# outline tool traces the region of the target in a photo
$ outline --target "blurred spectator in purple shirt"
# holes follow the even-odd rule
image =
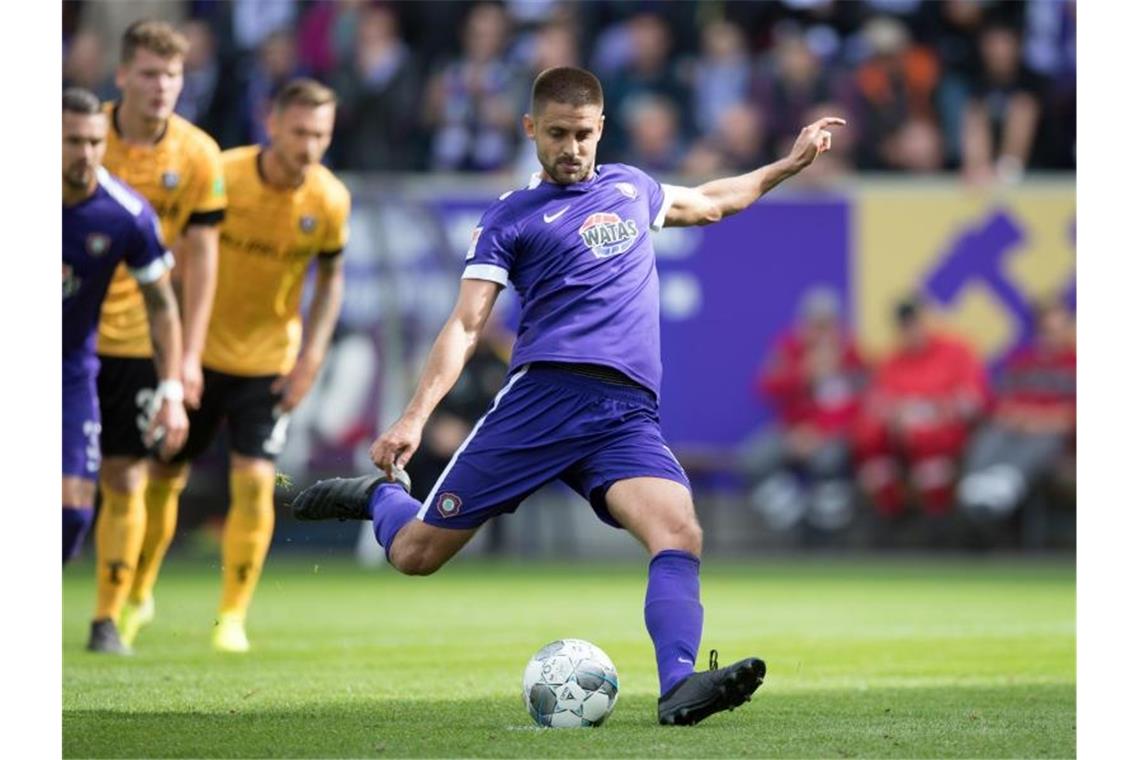
[[[265,38],[250,68],[245,100],[244,123],[248,141],[264,144],[267,140],[265,121],[270,111],[273,97],[279,88],[291,79],[305,73],[298,63],[295,43],[291,31],[278,31]]]
[[[1048,82],[1043,98],[1040,141],[1042,149],[1038,157],[1042,166],[1057,169],[1074,169],[1076,164],[1076,13],[1074,0],[1038,0],[1027,7],[1024,46],[1026,63],[1031,70]]]
[[[520,85],[516,71],[503,57],[509,31],[508,19],[500,5],[481,3],[472,7],[465,21],[462,37],[463,53],[433,76],[427,90],[424,124],[432,131],[431,168],[438,170],[497,170],[509,165],[517,137],[517,89]]]
[[[701,135],[709,135],[716,132],[724,114],[747,99],[752,85],[753,67],[742,30],[735,24],[723,21],[713,21],[702,29],[700,56],[686,65],[683,76],[688,86],[696,130]]]

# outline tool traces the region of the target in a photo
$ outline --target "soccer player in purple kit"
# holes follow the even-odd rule
[[[512,511],[543,484],[559,478],[585,497],[603,522],[629,530],[650,552],[644,621],[655,647],[660,684],[659,723],[686,726],[745,703],[762,683],[767,667],[753,656],[722,669],[694,672],[703,621],[698,584],[702,538],[686,475],[662,438],[657,411],[661,373],[658,281],[650,232],[665,226],[708,225],[741,211],[831,147],[828,128],[845,122],[831,116],[804,127],[787,157],[744,175],[711,181],[695,188],[662,185],[634,167],[620,164],[594,166],[604,121],[602,88],[595,75],[580,68],[560,67],[543,71],[533,84],[530,113],[522,120],[542,168],[527,187],[502,194],[475,229],[455,308],[436,339],[414,395],[403,415],[372,445],[371,456],[383,474],[318,482],[298,495],[291,508],[298,519],[369,519],[390,563],[404,574],[431,574],[452,557],[490,517]],[[501,289],[510,283],[518,290],[522,312],[508,380],[457,451],[423,504],[411,498],[403,467],[418,447],[424,422],[458,377]]]
[[[152,443],[161,434],[160,454],[170,455],[184,443],[188,420],[182,405],[179,363],[181,355],[181,328],[176,299],[168,275],[172,260],[161,240],[155,215],[148,202],[102,168],[108,125],[99,100],[89,91],[70,87],[62,96],[62,216],[62,364],[63,418],[62,452],[63,560],[65,564],[77,551],[92,521],[95,486],[100,464],[100,417],[95,386],[99,367],[94,348],[102,303],[116,266],[123,260],[144,294],[158,377],[161,402],[152,411],[147,437]],[[103,651],[121,651],[116,638],[95,634],[110,621],[92,621],[92,641],[107,643]]]

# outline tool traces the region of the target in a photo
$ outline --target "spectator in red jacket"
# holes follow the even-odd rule
[[[988,390],[984,367],[972,348],[958,338],[933,330],[921,301],[913,299],[902,302],[896,309],[899,345],[877,369],[854,432],[859,482],[881,517],[897,517],[907,509],[908,494],[926,515],[946,515],[952,509],[957,463],[972,426],[985,408]]]
[[[745,465],[757,485],[752,501],[775,527],[790,528],[805,516],[817,528],[834,529],[846,524],[852,513],[853,495],[850,480],[850,431],[859,407],[859,394],[863,386],[865,366],[855,346],[841,323],[839,298],[832,290],[820,288],[808,292],[801,302],[796,325],[779,338],[755,381],[755,391],[774,408],[778,422],[749,445]]]
[[[1015,353],[1000,372],[998,382],[998,399],[992,419],[972,440],[965,460],[964,477],[959,485],[958,496],[963,509],[977,518],[992,520],[1008,516],[1020,505],[1031,490],[1075,444],[1076,414],[1076,350],[1073,318],[1066,305],[1058,300],[1040,305],[1038,310],[1036,335],[1033,343]]]

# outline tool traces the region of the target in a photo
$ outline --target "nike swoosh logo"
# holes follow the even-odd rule
[[[692,661],[685,658],[677,658],[679,663],[692,665],[694,664]]]
[[[569,205],[559,211],[553,214],[544,214],[543,218],[546,223],[550,223],[554,221],[563,215],[569,208]]]

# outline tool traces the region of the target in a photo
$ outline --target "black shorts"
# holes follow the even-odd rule
[[[271,391],[270,387],[279,375],[246,377],[223,373],[203,368],[204,385],[200,408],[188,411],[189,432],[186,444],[173,458],[172,462],[186,462],[197,458],[209,448],[224,420],[226,424],[230,451],[247,457],[274,460],[284,447],[288,416],[276,412],[281,395]]]
[[[147,426],[147,411],[152,399],[157,382],[157,376],[152,358],[126,358],[101,355],[97,386],[102,423],[100,444],[103,457],[124,457],[139,459],[148,456],[148,450],[143,441],[143,435]]]

